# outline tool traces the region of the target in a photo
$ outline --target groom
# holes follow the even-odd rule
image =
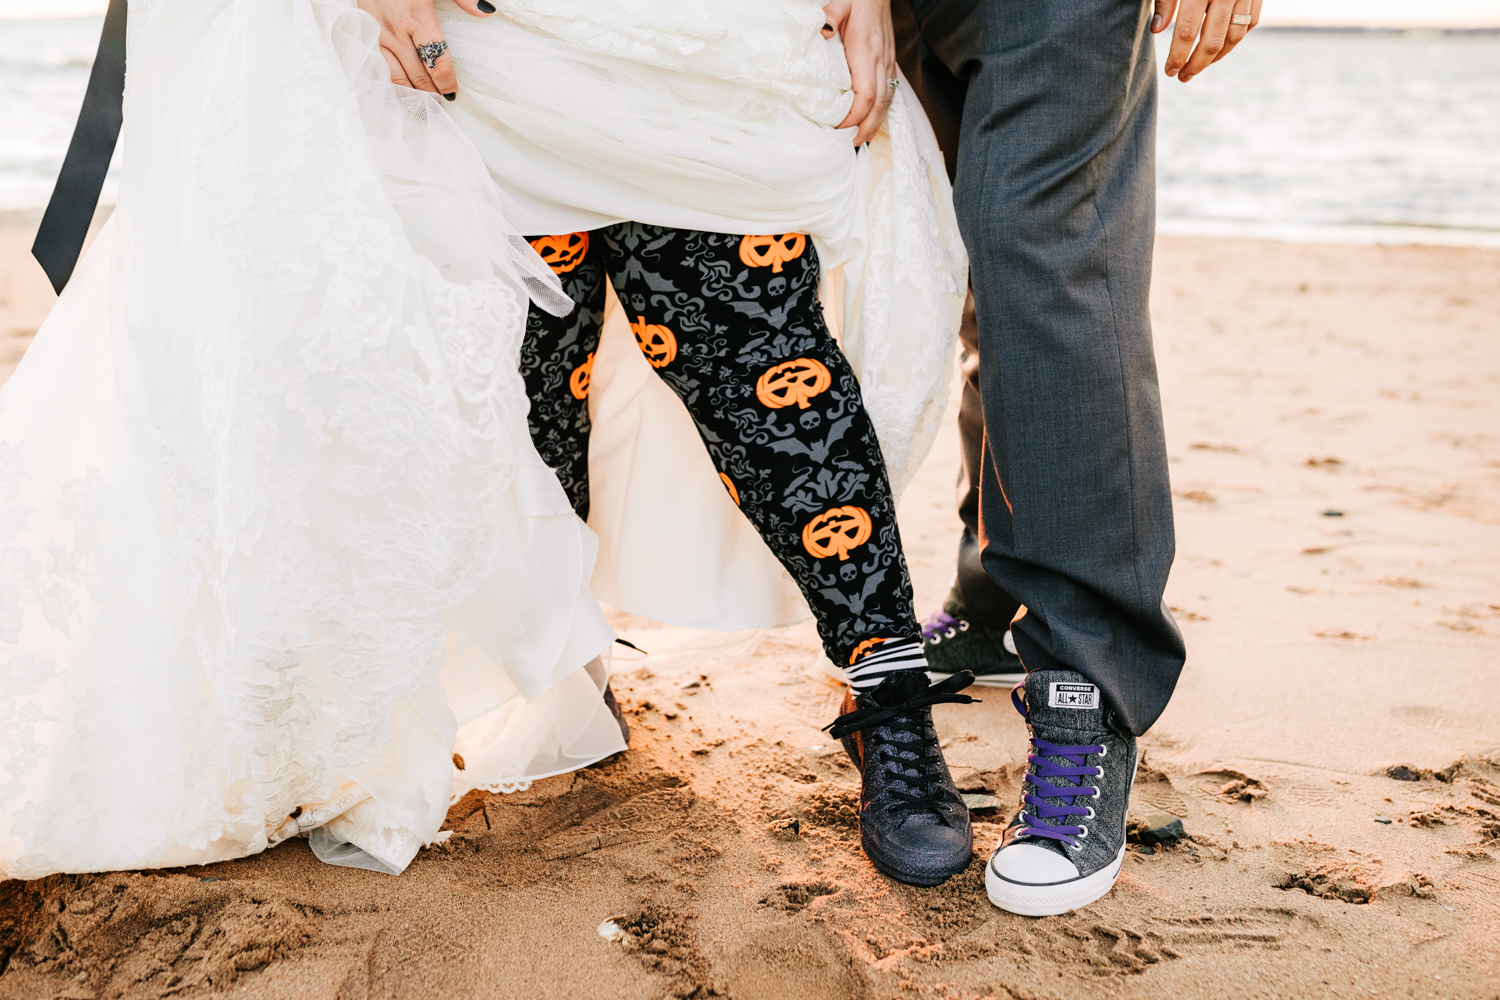
[[[1182,638],[1162,597],[1174,550],[1171,498],[1148,310],[1154,228],[1155,58],[1152,36],[1171,25],[1178,0],[893,0],[898,59],[932,121],[954,180],[959,224],[970,255],[973,308],[965,323],[960,508],[966,522],[954,591],[930,630],[927,653],[934,670],[1002,673],[1017,653],[1025,665],[1025,708],[1033,739],[1022,810],[1011,822],[985,873],[989,896],[998,907],[1028,915],[1058,914],[1096,900],[1112,887],[1123,859],[1126,809],[1137,760],[1135,739],[1153,724],[1169,700],[1186,656]],[[1183,0],[1165,71],[1185,83],[1236,45],[1258,20],[1261,0]],[[1004,652],[1007,628],[1015,652]]]

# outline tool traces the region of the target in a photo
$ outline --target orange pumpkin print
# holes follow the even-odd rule
[[[740,498],[737,489],[731,479],[725,474],[721,472],[719,476],[726,488],[732,500],[738,505],[740,505]]]
[[[630,324],[638,345],[649,363],[656,368],[661,368],[670,363],[675,358],[677,347],[675,336],[669,328],[663,325],[646,323],[644,316],[638,316],[638,321]]]
[[[590,353],[585,361],[572,372],[569,381],[569,389],[575,399],[582,400],[587,398],[591,382],[591,373],[595,358],[595,353]]]
[[[829,388],[831,384],[831,373],[822,363],[814,359],[800,358],[773,366],[761,375],[757,382],[756,393],[758,401],[774,410],[795,404],[802,409],[810,408],[808,400]]]
[[[830,509],[817,516],[804,527],[801,535],[804,546],[811,555],[820,559],[837,555],[840,561],[848,561],[848,552],[868,541],[872,531],[871,519],[867,511],[855,506],[843,506]]]
[[[583,260],[589,248],[590,236],[588,231],[567,234],[544,236],[530,241],[530,245],[557,275],[575,270]]]
[[[879,645],[887,641],[887,639],[882,637],[865,639],[856,646],[851,654],[849,662],[852,666],[859,658]]]
[[[774,273],[781,273],[785,262],[796,259],[802,255],[806,248],[806,235],[798,233],[773,235],[744,236],[739,247],[739,255],[742,262],[749,267],[771,266]]]

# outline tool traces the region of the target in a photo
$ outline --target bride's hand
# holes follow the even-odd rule
[[[848,114],[839,127],[859,126],[853,143],[857,146],[870,140],[883,124],[893,98],[893,90],[887,81],[897,78],[893,28],[889,0],[833,0],[823,8],[828,25],[841,36],[848,63],[854,91],[854,101]]]
[[[451,101],[456,96],[457,82],[451,55],[445,52],[436,59],[434,67],[429,70],[417,50],[418,46],[444,41],[435,13],[434,0],[358,0],[358,6],[373,16],[379,25],[381,51],[389,66],[393,84],[445,95]],[[480,7],[480,0],[454,0],[459,7],[474,16],[486,17],[495,9],[491,3],[485,2],[486,11]]]

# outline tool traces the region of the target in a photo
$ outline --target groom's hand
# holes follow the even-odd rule
[[[823,8],[826,20],[825,38],[835,31],[841,36],[850,72],[854,93],[854,101],[848,114],[838,127],[859,126],[853,143],[857,146],[870,140],[883,124],[893,98],[893,90],[888,81],[897,78],[894,35],[889,0],[833,0]]]
[[[1172,22],[1175,9],[1177,16],[1177,23],[1164,68],[1166,75],[1185,83],[1230,52],[1259,22],[1263,0],[1179,0],[1162,0],[1155,0],[1155,12],[1151,26],[1152,33],[1164,31]],[[1236,17],[1242,19],[1240,24],[1233,21]]]
[[[389,66],[393,84],[445,95],[451,100],[456,93],[457,83],[451,54],[445,52],[435,60],[434,68],[429,69],[417,51],[417,46],[444,41],[435,13],[434,0],[358,0],[358,6],[375,18],[379,26],[381,51]],[[487,17],[495,8],[488,2],[489,12],[483,11],[476,0],[454,0],[459,7],[474,16]]]

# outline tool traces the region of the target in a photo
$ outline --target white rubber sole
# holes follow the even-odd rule
[[[1062,914],[1080,908],[1098,900],[1110,891],[1118,877],[1126,850],[1123,843],[1115,860],[1109,865],[1093,874],[1058,883],[1035,885],[1013,882],[997,874],[993,862],[998,850],[992,854],[986,869],[985,881],[988,898],[998,908],[1021,915],[1038,917]]]
[[[1026,678],[1023,671],[1014,673],[1002,673],[975,675],[974,686],[1011,689]],[[941,681],[953,676],[952,674],[929,671],[929,677],[934,681]]]

